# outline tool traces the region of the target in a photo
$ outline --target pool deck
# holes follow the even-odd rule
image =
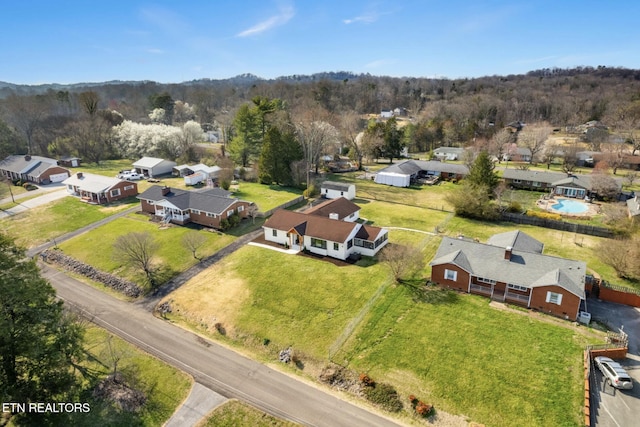
[[[590,218],[600,213],[601,207],[598,203],[586,202],[580,199],[572,198],[564,196],[560,197],[552,197],[542,198],[537,201],[536,204],[539,208],[550,212],[559,214],[565,217],[579,218],[583,218],[585,219]],[[571,200],[576,202],[583,203],[587,208],[586,212],[576,213],[570,213],[557,210],[552,207],[553,205],[558,203],[562,199]]]

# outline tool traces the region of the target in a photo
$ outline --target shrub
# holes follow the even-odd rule
[[[522,206],[519,202],[515,201],[512,201],[509,206],[508,205],[507,211],[513,213],[519,213],[523,211]]]
[[[366,387],[364,390],[365,397],[371,402],[378,405],[384,409],[393,412],[398,412],[404,408],[396,390],[391,385],[383,383],[379,383],[372,387]]]
[[[433,407],[421,401],[420,401],[416,404],[415,409],[416,413],[423,417],[426,417],[430,415],[433,409]]]
[[[367,387],[375,387],[375,381],[368,376],[367,374],[362,373],[361,375],[360,373],[359,379],[360,383]]]
[[[548,212],[527,211],[525,215],[543,219],[560,220],[563,218],[560,214],[549,212]]]
[[[318,190],[316,186],[314,184],[310,184],[308,188],[304,190],[303,195],[305,198],[309,198],[314,197],[318,194]]]

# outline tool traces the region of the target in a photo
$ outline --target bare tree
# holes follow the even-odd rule
[[[380,261],[385,263],[390,269],[396,282],[400,283],[404,280],[408,279],[411,275],[419,271],[424,266],[424,258],[420,249],[416,247],[394,244],[388,244],[381,252],[379,256]]]
[[[617,275],[622,278],[636,279],[639,274],[636,258],[640,253],[640,240],[637,236],[633,238],[602,239],[597,248],[597,251],[602,261],[609,265],[615,270]]]
[[[501,129],[494,135],[489,142],[488,147],[488,153],[497,157],[499,163],[503,160],[503,156],[507,147],[515,140],[514,136],[512,132],[507,129]]]
[[[618,168],[622,167],[625,163],[626,157],[629,153],[625,145],[620,143],[609,143],[605,144],[602,144],[602,151],[604,155],[604,159],[607,163],[612,169],[614,175],[616,175]]]
[[[549,144],[547,145],[546,145],[544,150],[542,154],[542,158],[543,162],[547,165],[547,169],[550,169],[551,164],[552,164],[556,157],[557,152],[559,147],[555,144]],[[565,151],[566,153],[566,149],[565,147]]]
[[[605,200],[615,200],[619,190],[618,184],[613,177],[607,174],[606,169],[595,168],[593,173],[591,175],[591,186],[592,191],[598,194],[598,196]]]
[[[364,156],[364,151],[362,145],[362,141],[364,134],[365,121],[356,112],[350,112],[348,113],[344,113],[341,117],[341,121],[340,128],[343,140],[348,144],[358,165],[358,169],[362,171],[363,167],[362,163]]]
[[[628,186],[632,186],[634,182],[638,179],[638,172],[634,171],[630,171],[625,174],[625,180],[628,185]]]
[[[562,157],[562,170],[568,174],[572,173],[576,170],[578,158],[577,157],[577,147],[574,145],[563,148],[564,150]]]
[[[339,142],[339,137],[336,128],[327,122],[323,121],[313,121],[309,122],[296,124],[296,136],[303,150],[304,158],[307,162],[308,170],[313,166],[317,175],[318,172],[320,157],[329,144]],[[307,175],[307,189],[310,184],[310,179]]]
[[[197,256],[197,250],[205,244],[207,240],[205,236],[200,232],[193,230],[188,232],[183,236],[182,243],[185,248],[191,252],[195,260],[201,261],[203,259]]]
[[[535,163],[539,155],[542,151],[544,149],[545,143],[552,130],[549,126],[544,125],[539,127],[527,127],[519,133],[518,140],[523,146],[528,148],[531,152],[531,158],[529,163]]]
[[[154,256],[159,247],[158,243],[153,238],[149,232],[132,232],[125,235],[119,236],[116,240],[113,246],[115,259],[133,267],[141,269],[144,273],[152,287],[156,285],[155,281],[153,263]]]

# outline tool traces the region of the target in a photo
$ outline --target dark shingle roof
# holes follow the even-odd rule
[[[542,253],[544,248],[544,244],[519,230],[516,230],[503,233],[495,234],[488,239],[487,244],[504,248],[511,247],[513,250],[531,252]]]
[[[337,218],[341,220],[362,209],[354,203],[343,197],[340,197],[335,199],[325,201],[305,211],[305,214],[327,217],[333,213],[339,214]]]
[[[545,255],[533,252],[513,250],[510,259],[505,259],[505,248],[466,240],[444,237],[433,260],[430,265],[454,264],[476,276],[495,280],[501,282],[524,286],[529,288],[554,285],[559,286],[584,299],[584,289],[586,266],[584,262]]]
[[[321,184],[321,188],[325,188],[333,190],[342,191],[348,191],[350,187],[355,184],[344,183],[342,182],[326,181]]]
[[[224,194],[225,190],[212,189],[201,192],[196,192],[170,188],[170,192],[166,195],[162,195],[163,187],[154,185],[136,197],[139,199],[157,202],[161,200],[167,200],[181,210],[194,209],[209,213],[222,214],[238,200],[227,195]]]

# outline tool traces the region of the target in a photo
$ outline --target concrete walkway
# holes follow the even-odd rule
[[[286,249],[280,248],[273,246],[255,242],[249,242],[248,245],[260,247],[288,254],[296,254],[300,252],[300,251],[293,249]]]
[[[227,401],[227,398],[200,384],[195,382],[188,397],[172,416],[164,425],[164,427],[189,427],[194,426],[206,417],[209,413],[222,404]]]

